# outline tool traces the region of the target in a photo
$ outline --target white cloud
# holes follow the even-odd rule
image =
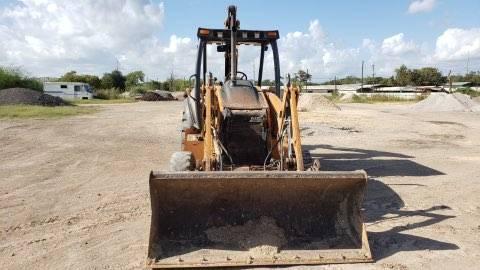
[[[446,30],[443,34],[438,37],[436,43],[435,53],[434,55],[436,59],[441,60],[445,60],[449,61],[454,60],[464,60],[468,58],[480,58],[480,28],[462,29],[456,28],[452,28]]]
[[[416,0],[411,3],[408,8],[408,13],[412,14],[422,12],[426,12],[431,11],[434,7],[436,3],[436,0]]]
[[[410,53],[416,52],[418,49],[416,44],[412,41],[406,41],[404,38],[404,33],[400,33],[393,36],[384,39],[382,43],[381,49],[383,54],[393,56],[398,56]]]
[[[352,61],[358,61],[359,53],[359,48],[343,48],[327,39],[326,35],[318,20],[310,21],[308,32],[295,32],[287,33],[279,42],[279,49],[282,74],[296,72],[300,69],[306,70],[307,68],[313,75],[314,79],[328,79],[329,77],[338,73],[346,73],[351,65]]]
[[[79,0],[75,1],[63,0],[24,0],[20,3],[0,10],[0,65],[11,65],[20,66],[36,76],[58,76],[70,70],[76,70],[81,73],[92,73],[100,75],[115,68],[117,58],[122,71],[144,70],[149,78],[164,80],[173,70],[175,75],[187,77],[193,73],[197,50],[197,41],[193,38],[172,35],[166,42],[160,41],[164,15],[164,5],[153,0]],[[313,75],[314,81],[322,81],[333,78],[333,76],[360,75],[360,62],[365,59],[367,66],[374,64],[377,75],[390,75],[397,66],[404,64],[410,67],[418,67],[426,64],[435,66],[447,61],[459,61],[468,57],[472,58],[480,56],[480,28],[464,29],[449,29],[437,38],[436,46],[425,44],[419,45],[402,33],[378,40],[367,38],[360,40],[358,45],[345,47],[329,39],[327,30],[323,29],[319,20],[312,20],[304,29],[282,34],[278,42],[282,75],[308,69]],[[245,46],[239,50],[239,69],[251,76],[255,65],[258,69],[259,55],[259,47]],[[223,78],[223,53],[217,53],[213,45],[207,50],[209,67],[216,77]],[[266,53],[265,72],[264,78],[273,78],[273,59],[271,49]]]
[[[310,34],[315,40],[320,41],[324,40],[325,38],[325,34],[320,24],[318,19],[311,22],[310,23],[309,28],[309,32]]]
[[[125,61],[127,65],[138,68],[143,64],[139,57],[135,64],[129,57],[133,55],[142,55],[147,58],[146,52],[162,53],[164,47],[157,40],[158,31],[161,29],[164,16],[164,7],[162,3],[155,3],[150,0],[79,0],[75,1],[63,0],[22,0],[21,3],[0,10],[0,51],[4,52],[4,57],[0,58],[0,65],[19,65],[32,72],[39,75],[59,75],[71,69],[75,69],[81,72],[93,72],[98,74],[112,69],[115,65],[116,58]],[[166,49],[174,49],[177,43],[188,43],[187,39],[170,42]]]

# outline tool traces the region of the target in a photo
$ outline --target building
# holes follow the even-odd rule
[[[384,85],[378,84],[363,84],[363,88],[361,84],[344,84],[342,85],[309,85],[303,87],[303,91],[311,93],[332,93],[336,92],[340,94],[355,93],[371,93],[376,91],[374,90]]]
[[[452,88],[453,90],[461,88],[465,88],[474,86],[473,83],[469,82],[452,82]],[[445,90],[450,88],[450,84],[448,83],[444,85]]]

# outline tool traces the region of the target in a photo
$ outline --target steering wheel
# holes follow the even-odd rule
[[[240,79],[245,80],[249,79],[248,78],[247,76],[244,72],[238,71],[237,70],[237,74],[241,74],[242,76],[241,75]]]
[[[243,72],[239,71],[237,71],[237,74],[241,74],[242,76],[239,78],[242,80],[248,80],[248,79],[247,75]],[[231,73],[229,73],[227,77],[227,78],[231,78]]]

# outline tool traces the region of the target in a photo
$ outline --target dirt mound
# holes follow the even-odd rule
[[[69,104],[59,97],[56,97],[33,90],[24,88],[10,88],[8,89],[0,90],[0,105],[10,105],[25,104],[30,105],[53,106],[61,106]]]
[[[159,101],[172,100],[176,100],[172,95],[171,93],[167,91],[156,90],[149,92],[148,92],[142,95],[141,100],[146,101]]]
[[[476,97],[475,96],[472,100],[479,104],[480,104],[480,96]]]
[[[412,111],[434,112],[449,111],[474,111],[478,109],[473,107],[479,106],[467,95],[456,93],[452,94],[442,93],[434,93],[427,98],[411,106]]]
[[[342,110],[337,105],[328,99],[323,95],[318,93],[302,93],[299,98],[298,105],[298,110],[301,111],[307,112],[312,111],[328,111],[335,110],[335,111]]]

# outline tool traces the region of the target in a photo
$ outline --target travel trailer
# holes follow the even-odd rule
[[[86,83],[76,82],[44,82],[44,93],[54,96],[62,97],[60,98],[65,99],[93,99],[93,93],[92,89],[90,85]]]

